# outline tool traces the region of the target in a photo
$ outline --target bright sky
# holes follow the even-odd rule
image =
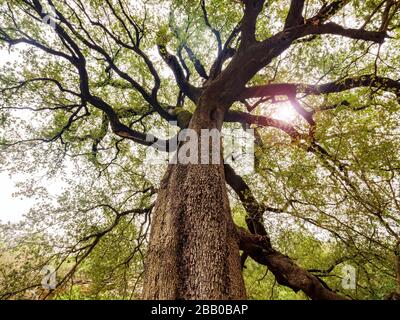
[[[0,172],[0,222],[5,222],[10,221],[14,222],[20,219],[22,215],[21,213],[30,208],[27,208],[28,203],[25,202],[12,197],[12,193],[16,191],[14,185],[14,184],[9,176],[6,172]],[[7,50],[0,50],[0,66],[2,66],[6,63],[12,60]]]
[[[298,115],[289,102],[284,102],[275,107],[275,109],[272,114],[272,117],[276,119],[281,120],[288,122],[291,122],[295,120]]]
[[[27,212],[36,201],[33,199],[29,199],[18,197],[13,197],[13,193],[17,191],[17,188],[15,188],[15,182],[9,177],[8,173],[4,172],[0,174],[0,219],[2,223],[7,222],[17,222],[22,218],[23,214]]]
[[[27,212],[35,202],[33,199],[29,199],[18,197],[13,197],[13,193],[17,192],[18,190],[15,186],[15,175],[13,179],[10,177],[8,172],[4,168],[0,168],[0,222],[17,222],[22,218],[23,214]],[[6,50],[0,50],[0,67],[8,63],[16,60],[17,56],[11,52],[11,54]]]

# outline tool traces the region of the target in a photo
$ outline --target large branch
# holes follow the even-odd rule
[[[243,124],[254,125],[258,125],[266,127],[273,127],[281,130],[288,134],[293,140],[297,140],[303,136],[296,130],[294,126],[284,121],[264,116],[259,116],[239,111],[229,111],[225,114],[224,121],[227,122],[238,122]]]
[[[316,16],[310,19],[315,21],[324,22],[334,15],[340,10],[347,4],[351,1],[349,0],[336,0],[328,4],[324,4],[324,5],[319,11]]]
[[[302,13],[304,6],[305,0],[292,0],[290,6],[286,19],[284,27],[286,29],[304,23],[304,19]]]
[[[321,24],[319,20],[310,20],[305,24],[296,26],[286,29],[263,41],[258,43],[254,48],[251,48],[252,54],[260,58],[257,65],[260,69],[267,63],[287,49],[296,40],[311,35],[336,35],[358,40],[369,41],[382,44],[387,36],[386,32],[376,31],[370,31],[362,29],[346,28],[333,22]]]
[[[231,188],[235,191],[247,213],[246,223],[251,233],[265,236],[267,233],[262,222],[263,214],[268,208],[265,207],[259,204],[246,183],[241,176],[237,175],[234,170],[229,164],[225,164],[225,175],[226,181]]]
[[[245,6],[244,11],[244,15],[242,20],[241,29],[242,40],[241,43],[241,48],[245,48],[248,45],[256,41],[256,37],[255,33],[256,29],[256,25],[258,16],[262,10],[265,0],[243,0],[244,6]]]
[[[318,25],[314,25],[314,23],[307,24],[301,36],[317,34],[319,35],[326,34],[334,35],[338,35],[353,39],[375,42],[376,43],[383,43],[386,36],[386,32],[374,31],[369,31],[362,29],[346,28],[340,25],[333,22],[329,22],[322,24]]]
[[[238,232],[240,239],[240,248],[246,251],[252,259],[259,263],[267,266],[269,270],[273,273],[278,283],[291,288],[296,292],[300,290],[304,292],[309,297],[314,300],[347,300],[347,298],[336,293],[327,287],[325,283],[318,278],[296,264],[292,259],[272,248],[269,242],[265,237],[251,234],[243,228],[238,228]]]
[[[400,98],[400,82],[389,78],[377,76],[372,74],[362,75],[363,76],[352,77],[319,85],[313,85],[301,83],[276,83],[258,86],[249,87],[244,90],[240,98],[243,99],[272,96],[292,96],[298,93],[304,93],[308,95],[316,95],[341,92],[355,88],[364,87],[373,87],[379,89],[381,89],[395,93]]]
[[[289,28],[261,42],[255,40],[254,35],[255,25],[251,24],[252,18],[256,19],[257,15],[255,9],[250,9],[249,4],[246,8],[250,10],[248,14],[244,16],[242,26],[242,40],[238,51],[224,71],[218,78],[224,94],[221,98],[229,103],[239,101],[250,96],[241,96],[241,92],[245,89],[246,84],[264,67],[290,47],[295,41],[306,36],[320,34],[326,34],[339,35],[355,39],[370,41],[377,43],[382,43],[386,36],[385,32],[368,31],[360,29],[348,29],[331,22],[320,25],[315,21]],[[246,29],[248,34],[246,37],[244,33]]]
[[[315,122],[313,118],[313,113],[314,112],[305,110],[298,100],[297,100],[295,96],[289,96],[289,100],[291,104],[296,111],[298,113],[312,126],[316,125],[315,124]]]
[[[209,77],[208,76],[203,65],[192,50],[187,44],[184,44],[183,47],[187,53],[190,60],[195,68],[195,69],[199,76],[201,76],[203,79],[208,80]]]
[[[264,226],[262,222],[262,214],[266,211],[277,211],[277,209],[265,207],[258,203],[246,182],[238,175],[234,171],[229,165],[225,165],[225,175],[226,181],[238,195],[242,203],[248,214],[246,221],[249,229],[251,233],[242,228],[238,228],[238,232],[240,240],[240,247],[243,251],[257,262],[267,266],[275,276],[278,283],[291,288],[296,292],[301,290],[312,299],[317,300],[344,300],[346,298],[334,292],[315,276],[298,266],[293,260],[274,249],[271,244]]]
[[[141,38],[143,35],[143,31],[125,12],[121,5],[121,8],[131,25],[133,25],[135,32],[135,36],[132,35],[129,29],[123,21],[117,14],[115,10],[110,5],[108,1],[107,2],[112,12],[120,22],[127,34],[132,43],[132,45],[122,40],[116,35],[112,31],[112,29],[108,28],[102,23],[98,20],[99,21],[94,21],[90,16],[81,2],[75,4],[78,6],[82,13],[92,25],[96,27],[100,27],[102,31],[112,39],[113,39],[115,43],[125,48],[134,52],[143,59],[154,79],[154,86],[151,93],[151,97],[156,101],[157,94],[161,84],[160,78],[155,68],[153,63],[145,53],[141,50],[139,46]],[[72,7],[67,3],[65,4],[75,13],[74,17],[76,18],[79,23],[80,28],[84,31],[87,36],[90,33],[84,28],[82,20]],[[93,41],[93,37],[89,37],[91,41]]]
[[[121,137],[126,138],[142,145],[155,147],[161,151],[173,151],[173,146],[175,146],[174,137],[168,140],[158,139],[152,135],[135,130],[122,123],[114,109],[107,103],[99,97],[85,94],[81,97],[97,108],[103,111],[107,116],[109,120],[112,131],[117,135]]]
[[[42,77],[40,78],[32,78],[17,82],[16,85],[5,88],[0,88],[0,93],[4,93],[7,91],[18,90],[31,83],[38,82],[42,82],[55,85],[59,90],[61,92],[67,93],[81,99],[83,103],[89,103],[101,110],[106,114],[112,129],[115,134],[121,137],[126,138],[142,145],[155,147],[162,151],[173,151],[174,142],[175,137],[168,140],[159,139],[151,135],[133,129],[122,123],[116,111],[108,104],[100,98],[89,94],[84,95],[65,88],[58,80],[52,78]],[[71,125],[75,121],[83,116],[76,117],[81,109],[77,109],[72,115],[67,123],[62,130],[53,137],[42,141],[50,142],[55,140],[61,136]],[[46,110],[46,108],[38,109],[39,110]],[[80,105],[72,105],[76,107]],[[89,116],[88,112],[85,116]]]
[[[0,28],[0,41],[3,41],[7,43],[10,47],[18,44],[23,43],[34,46],[52,55],[61,57],[71,62],[73,61],[74,57],[71,56],[61,51],[55,50],[31,38],[26,35],[28,37],[24,37],[12,38],[4,29]]]
[[[331,22],[320,24],[320,20],[311,20],[304,24],[286,29],[267,39],[261,42],[258,42],[251,52],[253,56],[259,57],[259,62],[254,66],[258,68],[257,71],[270,62],[274,58],[290,47],[293,42],[298,39],[311,35],[322,35],[326,34],[333,35],[337,35],[353,39],[375,42],[376,43],[382,43],[387,36],[386,32],[374,31],[369,31],[362,29],[346,28],[338,24]]]
[[[334,1],[329,4],[324,4],[323,6],[315,16],[305,21],[302,13],[304,6],[305,0],[292,0],[290,6],[288,14],[285,23],[284,29],[287,29],[291,27],[303,24],[308,22],[321,24],[321,23],[326,21],[340,10],[347,4],[351,1],[347,0],[338,0]]]
[[[174,74],[177,83],[179,87],[185,95],[195,103],[196,103],[200,95],[200,89],[192,85],[187,81],[182,69],[177,58],[173,55],[169,53],[164,45],[158,45],[159,52],[161,56],[165,62],[170,68]]]
[[[145,62],[150,72],[154,76],[155,84],[150,95],[143,87],[127,73],[118,68],[113,59],[107,52],[105,48],[96,43],[90,35],[86,38],[79,33],[69,19],[68,19],[59,11],[55,9],[56,14],[59,18],[74,35],[85,45],[89,48],[96,51],[101,54],[109,65],[109,68],[113,70],[124,80],[131,84],[132,88],[139,92],[142,96],[161,116],[167,120],[171,120],[169,113],[164,110],[157,101],[157,93],[160,86],[160,80],[156,71],[153,65],[149,59],[137,45],[130,46],[125,44],[114,36],[108,31],[105,32],[112,37],[117,43],[137,53]],[[81,61],[84,61],[84,56],[76,43],[61,26],[56,25],[56,31],[60,38],[65,40],[71,45]],[[76,16],[80,24],[80,28],[84,30],[86,34],[89,34],[82,25],[82,21]],[[101,26],[103,30],[108,30],[100,22],[95,25]],[[138,43],[139,41],[138,35],[136,41],[131,37],[133,43]],[[118,20],[122,20],[117,14],[113,11]],[[38,8],[38,13],[41,12],[39,6]]]

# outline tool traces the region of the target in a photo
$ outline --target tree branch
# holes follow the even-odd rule
[[[236,54],[236,49],[230,47],[232,42],[237,36],[240,33],[242,20],[233,29],[225,42],[222,50],[214,62],[210,70],[210,78],[213,79],[217,77],[220,73],[222,69],[222,67],[225,61],[232,57]]]
[[[169,53],[164,45],[159,44],[158,47],[160,55],[170,68],[174,74],[177,83],[179,87],[185,95],[196,104],[201,92],[200,88],[195,87],[188,82],[179,63],[177,58],[173,55]]]
[[[243,0],[244,6],[245,6],[244,11],[244,15],[242,20],[241,31],[242,38],[240,48],[242,48],[238,50],[244,49],[250,44],[256,42],[255,30],[256,32],[256,25],[258,16],[262,10],[265,0]]]
[[[297,265],[293,260],[272,248],[267,238],[259,235],[253,235],[243,228],[237,228],[240,240],[240,248],[248,253],[250,257],[259,263],[267,266],[274,275],[278,283],[288,287],[297,292],[300,290],[304,292],[307,296],[314,300],[347,300],[347,298],[336,293],[329,288],[317,277]]]
[[[266,211],[271,209],[259,204],[246,183],[243,178],[236,174],[230,165],[225,165],[225,175],[226,181],[238,195],[242,203],[248,214],[246,221],[250,232],[247,231],[243,228],[237,228],[240,241],[239,245],[241,250],[257,262],[267,266],[275,276],[278,283],[292,289],[296,292],[301,290],[312,299],[317,300],[344,300],[346,298],[337,294],[328,288],[315,276],[295,264],[293,260],[279,252],[272,247],[271,243],[262,221],[262,214]]]
[[[243,112],[239,111],[228,111],[225,115],[224,122],[238,122],[244,124],[251,124],[263,126],[268,127],[274,127],[279,129],[283,131],[289,135],[293,140],[297,140],[303,136],[290,124],[284,121],[264,116],[258,116]]]
[[[206,25],[211,31],[214,35],[217,41],[218,53],[219,56],[222,50],[222,42],[220,32],[213,27],[209,21],[208,16],[208,14],[206,8],[205,0],[201,0],[201,6],[203,13],[204,20]]]
[[[184,44],[183,47],[187,53],[190,60],[193,64],[197,72],[203,79],[208,80],[209,77],[208,76],[203,65],[199,59],[197,58],[195,54],[187,44]]]
[[[295,96],[289,96],[289,100],[291,104],[296,111],[298,113],[312,126],[316,125],[315,124],[313,117],[314,112],[305,110]]]
[[[343,8],[344,6],[350,2],[350,0],[336,0],[327,5],[328,4],[324,4],[317,14],[317,15],[308,20],[313,21],[317,21],[320,23],[327,21],[330,18]]]
[[[387,36],[386,32],[376,31],[369,31],[362,29],[346,28],[337,24],[333,22],[324,23],[324,24],[317,25],[312,21],[311,23],[307,24],[303,32],[302,37],[306,35],[320,35],[325,34],[338,35],[353,39],[363,40],[378,43],[383,43]],[[319,21],[316,19],[315,23]]]
[[[304,23],[304,19],[302,13],[304,6],[305,0],[292,0],[290,6],[287,17],[285,22],[284,29],[287,29],[294,26],[299,25]]]
[[[230,103],[234,101],[241,101],[247,97],[239,94],[244,89],[246,84],[257,72],[270,63],[273,59],[281,54],[292,45],[294,41],[306,36],[311,35],[326,34],[339,35],[355,39],[370,41],[377,43],[382,43],[386,36],[385,32],[368,31],[359,29],[348,29],[332,22],[320,25],[309,23],[289,28],[261,42],[257,42],[254,35],[256,19],[262,8],[261,1],[253,2],[249,0],[245,8],[245,14],[242,25],[242,40],[237,54],[235,54],[231,62],[224,71],[219,78],[220,82],[224,87],[225,95],[227,96],[222,98]]]
[[[364,87],[372,87],[385,90],[393,93],[400,97],[400,82],[389,78],[377,76],[370,74],[348,78],[323,84],[319,85],[314,85],[298,83],[276,83],[258,86],[248,87],[243,91],[240,98],[244,99],[262,97],[270,97],[283,95],[288,96],[292,96],[298,93],[304,93],[308,95],[316,95],[341,92],[355,88]]]

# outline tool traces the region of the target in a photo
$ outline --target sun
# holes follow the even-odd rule
[[[289,122],[293,122],[297,116],[296,112],[289,102],[283,102],[275,105],[271,116],[275,119],[284,121]]]

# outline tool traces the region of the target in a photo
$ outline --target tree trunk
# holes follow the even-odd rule
[[[149,247],[147,254],[143,293],[143,299],[245,299],[246,295],[240,266],[239,245],[239,239],[232,219],[225,182],[223,160],[220,152],[220,164],[170,164],[159,188],[158,197],[152,218]],[[209,99],[202,97],[188,127],[194,130],[200,135],[201,129],[221,129],[225,107],[216,105]]]

